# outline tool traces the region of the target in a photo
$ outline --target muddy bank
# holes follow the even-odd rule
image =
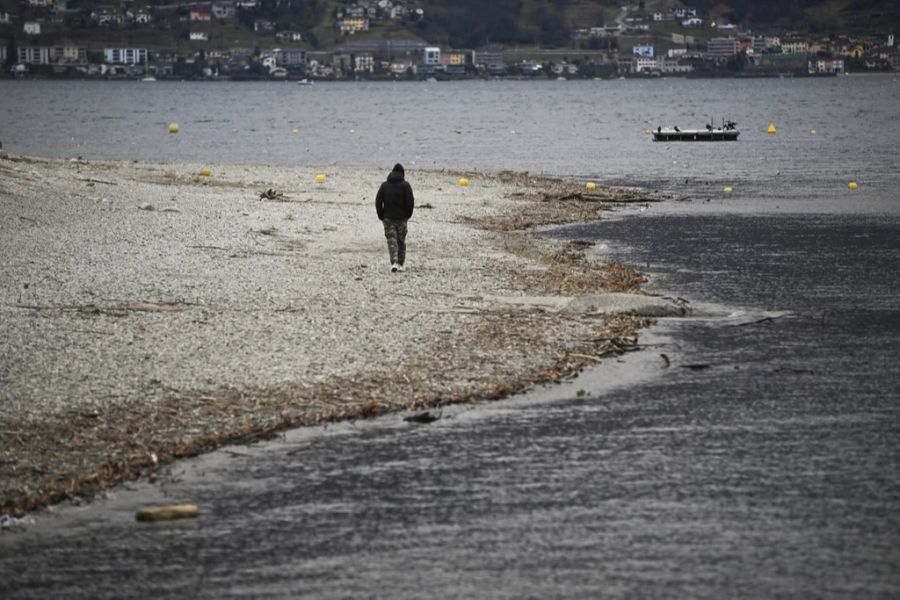
[[[410,226],[407,272],[390,274],[383,233],[374,213],[374,193],[387,170],[220,166],[191,165],[66,161],[14,157],[0,161],[0,345],[0,511],[10,514],[93,493],[121,480],[152,473],[158,464],[230,443],[270,436],[284,428],[503,396],[569,375],[633,344],[643,317],[655,315],[644,300],[618,296],[616,305],[597,299],[605,292],[639,293],[640,274],[622,265],[587,261],[585,245],[552,243],[530,232],[535,226],[597,218],[608,202],[643,199],[636,191],[599,189],[586,195],[574,184],[509,173],[468,173],[469,188],[457,186],[458,173],[410,171],[418,206]],[[633,314],[611,316],[611,307]]]

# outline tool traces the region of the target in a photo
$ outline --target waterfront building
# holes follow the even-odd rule
[[[740,43],[736,38],[730,37],[726,38],[711,38],[707,44],[707,54],[714,57],[731,57],[739,53]]]
[[[305,66],[307,63],[307,54],[306,50],[298,49],[279,49],[274,50],[277,65],[283,67]]]
[[[22,64],[39,65],[45,65],[50,64],[50,48],[45,46],[17,46],[17,54],[18,62]]]
[[[476,68],[489,74],[495,76],[506,74],[507,68],[502,51],[496,50],[488,50],[486,51],[478,51],[474,52],[473,62]]]
[[[354,55],[354,72],[359,73],[373,73],[375,64],[374,57],[371,53],[363,53]]]
[[[119,65],[132,65],[143,64],[147,59],[147,48],[104,48],[104,62],[108,64]]]
[[[817,60],[812,60],[808,61],[808,72],[811,74],[828,74],[832,73],[836,74],[840,74],[844,73],[844,63],[843,59],[821,59]]]
[[[784,54],[808,54],[808,43],[804,40],[783,40],[781,44],[781,52]]]
[[[50,61],[56,64],[83,65],[88,64],[87,52],[87,48],[75,45],[68,41],[64,41],[50,48]]]
[[[427,66],[435,66],[440,64],[441,60],[441,52],[439,47],[426,47],[423,52],[423,64]]]

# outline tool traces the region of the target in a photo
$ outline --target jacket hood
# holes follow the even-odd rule
[[[403,181],[405,176],[404,167],[399,163],[397,163],[387,178],[387,181],[392,182]]]

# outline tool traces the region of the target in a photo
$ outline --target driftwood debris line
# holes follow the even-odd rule
[[[121,316],[128,312],[172,312],[184,310],[191,303],[179,302],[135,302],[122,305],[106,306],[99,306],[94,304],[76,305],[40,305],[16,304],[8,305],[15,308],[38,311],[72,311],[89,314],[105,314],[113,316]]]
[[[542,199],[546,202],[560,202],[576,200],[580,201],[602,203],[639,203],[658,202],[663,199],[658,197],[638,196],[629,196],[625,195],[617,196],[611,196],[596,194],[589,194],[581,192],[572,192],[561,195],[542,193]]]

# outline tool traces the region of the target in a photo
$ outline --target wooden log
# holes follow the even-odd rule
[[[178,505],[169,505],[139,508],[136,512],[135,516],[137,521],[159,521],[189,518],[196,518],[199,513],[197,505],[193,504],[182,504]]]

